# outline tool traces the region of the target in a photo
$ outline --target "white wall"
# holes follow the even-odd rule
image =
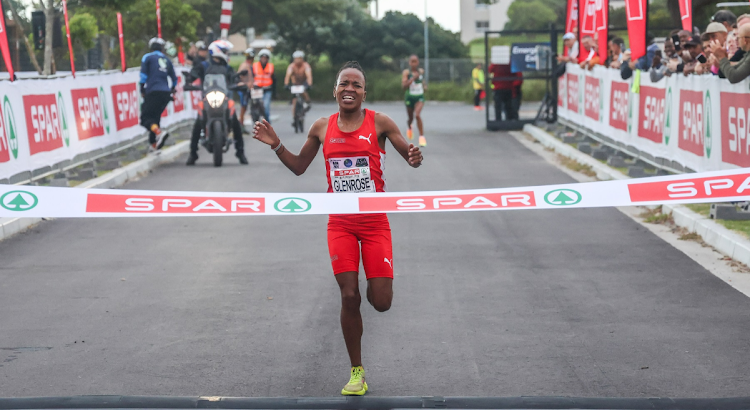
[[[496,4],[476,6],[476,0],[461,0],[461,38],[462,42],[467,43],[476,38],[483,38],[484,34],[476,29],[476,21],[489,21],[489,29],[492,31],[498,31],[503,29],[508,20],[507,13],[509,7],[513,0],[499,0]]]

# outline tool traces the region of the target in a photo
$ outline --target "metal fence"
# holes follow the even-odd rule
[[[472,69],[477,65],[470,58],[458,59],[436,58],[431,58],[429,61],[429,80],[438,82],[442,81],[463,82],[470,82],[471,76]],[[401,71],[409,67],[408,58],[400,61],[400,65]]]

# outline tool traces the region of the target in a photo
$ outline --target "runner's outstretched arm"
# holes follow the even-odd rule
[[[276,153],[282,163],[296,175],[298,176],[304,173],[317,154],[321,145],[320,136],[325,134],[328,119],[322,118],[315,122],[311,128],[307,139],[298,155],[293,154],[282,145],[280,140],[270,123],[264,120],[255,123],[253,137],[258,140],[268,145],[273,149],[277,149]]]
[[[401,133],[399,128],[391,118],[384,114],[380,113],[376,113],[375,118],[376,127],[381,133],[379,137],[387,138],[395,148],[407,162],[411,166],[415,168],[419,167],[422,163],[423,159],[423,155],[420,150],[420,148],[408,143]]]

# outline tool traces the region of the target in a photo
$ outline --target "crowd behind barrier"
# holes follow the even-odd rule
[[[117,145],[137,137],[146,131],[139,125],[141,98],[138,88],[139,71],[128,71],[124,73],[113,72],[82,76],[32,80],[6,81],[0,83],[0,180],[7,179],[19,174],[57,167],[61,164],[75,160],[85,154]],[[200,92],[183,92],[183,78],[179,75],[176,97],[163,114],[162,126],[169,126],[196,116],[196,109],[200,100]],[[183,68],[176,68],[179,74]]]
[[[671,168],[688,171],[710,171],[750,166],[750,80],[746,79],[735,85],[717,76],[670,76],[653,83],[643,77],[638,85],[636,76],[623,81],[619,70],[601,67],[585,70],[574,64],[568,64],[565,74],[559,78],[558,111],[559,117],[583,128],[631,152],[636,152],[658,163],[671,164]]]

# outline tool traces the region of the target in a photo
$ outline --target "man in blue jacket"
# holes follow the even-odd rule
[[[163,147],[169,134],[160,128],[161,115],[173,97],[177,80],[173,65],[170,60],[163,52],[165,40],[154,37],[149,42],[149,46],[152,51],[143,55],[140,74],[140,90],[143,100],[141,107],[141,123],[149,132],[150,151],[156,151]]]

